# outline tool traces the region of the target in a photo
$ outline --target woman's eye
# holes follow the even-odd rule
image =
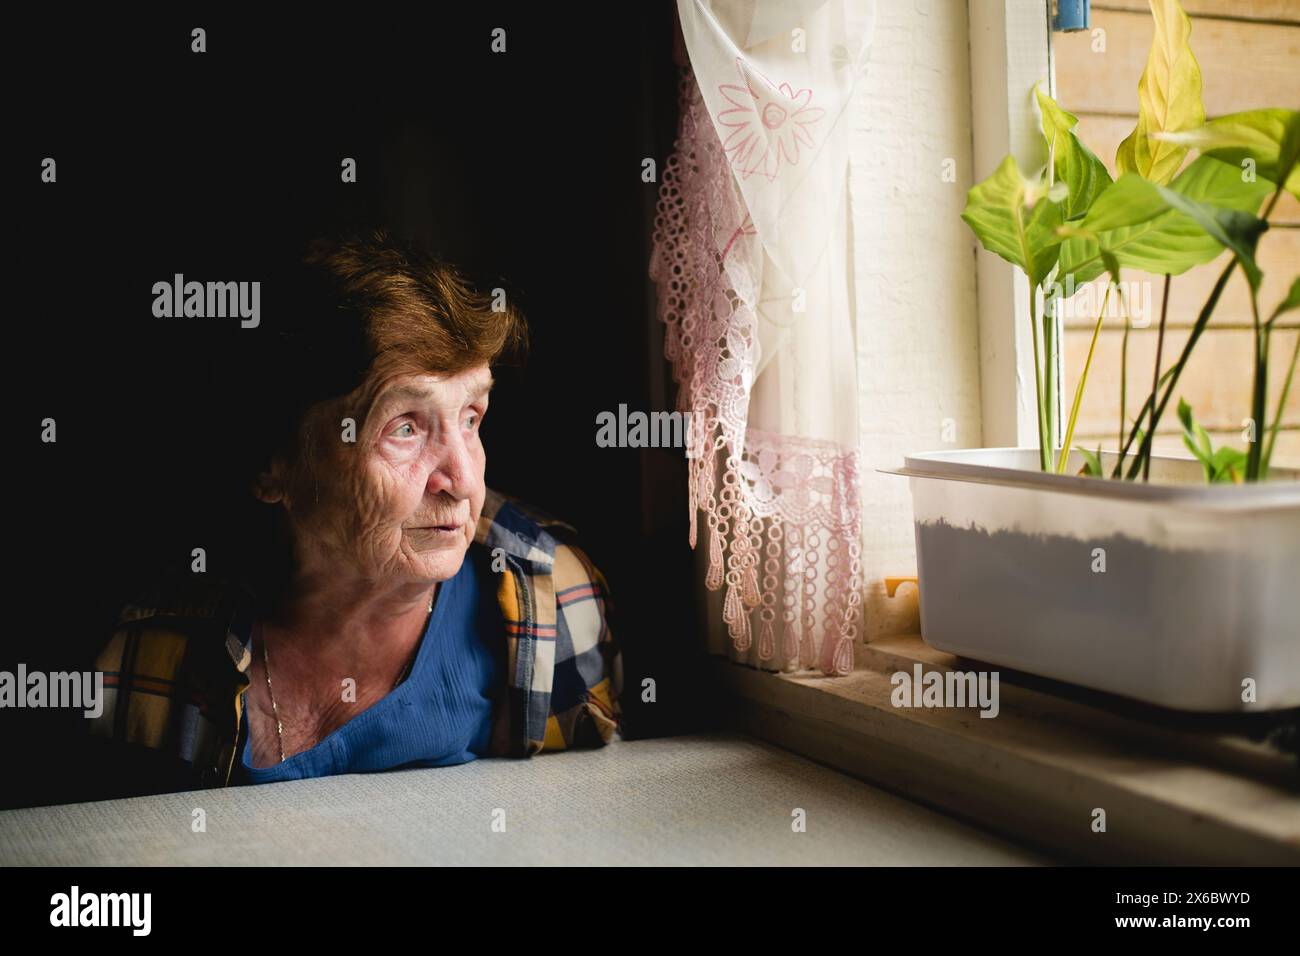
[[[478,415],[474,414],[469,416],[466,420],[466,428],[475,428],[479,424],[480,418]]]
[[[397,428],[393,433],[394,437],[413,437],[415,434],[415,427],[410,423],[405,423]]]

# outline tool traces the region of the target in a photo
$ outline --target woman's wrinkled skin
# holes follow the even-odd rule
[[[379,375],[349,396],[312,407],[303,424],[296,460],[277,458],[256,484],[258,498],[284,507],[294,543],[295,573],[271,620],[261,622],[287,757],[306,749],[386,695],[416,651],[438,583],[455,575],[473,538],[485,499],[485,453],[478,434],[492,381],[487,364],[452,375],[414,374]],[[256,639],[247,696],[254,767],[278,763],[280,747],[259,645]],[[343,700],[344,679],[355,679],[356,701]],[[355,442],[345,440],[346,418],[355,420]]]

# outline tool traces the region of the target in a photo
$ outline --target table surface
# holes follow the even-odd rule
[[[1051,860],[930,809],[743,734],[720,732],[640,741],[617,741],[602,749],[543,754],[529,760],[485,759],[458,766],[364,774],[0,812],[0,865],[949,865],[1049,864]],[[207,832],[193,832],[194,810],[203,809]],[[806,831],[792,829],[795,808],[805,810]]]

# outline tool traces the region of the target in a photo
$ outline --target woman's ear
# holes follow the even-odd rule
[[[281,478],[282,474],[279,459],[277,458],[270,463],[269,467],[259,472],[253,482],[251,488],[253,496],[263,503],[271,504],[284,501],[284,494]]]

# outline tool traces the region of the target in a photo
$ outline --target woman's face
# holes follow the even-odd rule
[[[301,453],[311,464],[288,469],[281,496],[293,529],[300,572],[328,575],[345,570],[369,583],[381,585],[429,584],[455,575],[474,536],[485,498],[485,455],[479,434],[492,382],[488,365],[452,375],[406,374],[364,387],[349,397],[315,407],[307,418],[308,440]],[[348,419],[356,420],[354,440],[349,442]]]

